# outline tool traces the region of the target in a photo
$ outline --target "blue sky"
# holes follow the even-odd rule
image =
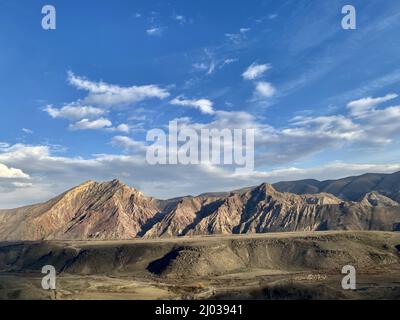
[[[208,191],[232,189],[267,181],[307,178],[327,179],[368,172],[391,172],[400,170],[398,140],[400,129],[400,100],[398,96],[400,80],[400,3],[396,1],[271,1],[98,1],[1,1],[0,6],[0,129],[0,207],[10,207],[44,200],[87,179],[105,180],[118,178],[150,195],[163,198]],[[236,177],[229,169],[204,166],[147,166],[142,151],[147,130],[166,126],[174,118],[188,125],[219,127],[228,124],[256,128],[256,171],[248,176]],[[46,4],[53,4],[57,11],[57,30],[46,31],[41,28],[41,8]],[[344,4],[351,4],[357,9],[357,30],[342,30],[341,10]],[[213,111],[206,112],[204,103]]]

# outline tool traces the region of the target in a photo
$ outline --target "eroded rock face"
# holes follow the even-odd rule
[[[377,192],[371,192],[367,194],[366,194],[362,201],[362,204],[369,205],[376,207],[394,207],[399,206],[399,203],[385,196],[380,194]]]
[[[40,240],[44,239],[77,240],[95,239],[104,240],[132,239],[140,237],[149,238],[202,235],[327,230],[379,230],[394,231],[393,226],[400,224],[400,207],[399,203],[377,192],[370,192],[359,202],[344,201],[334,195],[327,193],[300,195],[276,191],[272,185],[266,184],[229,193],[203,195],[196,197],[187,197],[166,201],[162,201],[151,198],[117,180],[101,183],[90,181],[70,190],[46,203],[17,209],[0,211],[0,240]]]

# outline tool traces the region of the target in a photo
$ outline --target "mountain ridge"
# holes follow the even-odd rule
[[[367,173],[359,176],[352,176],[339,179],[321,181],[313,179],[308,179],[293,181],[284,181],[272,184],[278,191],[285,192],[289,192],[298,194],[315,193],[325,192],[333,194],[344,200],[351,201],[359,201],[367,192],[376,191],[398,202],[400,201],[400,171],[390,174]]]
[[[274,185],[266,183],[257,186],[224,193],[211,193],[165,200],[159,200],[145,195],[138,190],[130,187],[118,180],[105,182],[87,181],[44,203],[10,210],[0,210],[0,240],[86,240],[90,239],[105,240],[145,238],[164,238],[181,236],[259,233],[297,231],[352,230],[370,230],[397,231],[400,225],[400,205],[396,198],[400,190],[400,172],[378,178],[376,174],[372,174],[322,182],[314,180],[303,180]],[[357,201],[345,200],[332,193],[324,192],[330,190],[339,194],[347,190],[351,191],[344,199],[360,194],[359,190],[349,189],[349,185],[358,186],[367,192]],[[301,193],[310,186],[311,181],[323,191],[312,195]],[[277,189],[296,189],[298,194]],[[373,177],[373,181],[368,182],[365,177]],[[380,191],[370,189],[377,186]]]

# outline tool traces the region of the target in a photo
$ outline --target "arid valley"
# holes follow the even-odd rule
[[[400,299],[400,234],[381,232],[318,232],[314,233],[293,233],[204,237],[188,239],[113,241],[65,241],[10,243],[0,245],[1,262],[0,285],[0,299],[7,299],[217,299]],[[59,272],[56,291],[46,291],[41,288],[41,267],[47,264],[54,265]],[[352,263],[357,269],[357,289],[353,291],[344,291],[341,286],[342,276],[341,267]]]

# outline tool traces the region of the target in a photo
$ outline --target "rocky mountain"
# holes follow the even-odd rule
[[[11,210],[0,210],[0,240],[50,240],[54,239],[73,240],[95,239],[100,240],[168,237],[202,235],[332,230],[373,230],[400,231],[400,204],[395,200],[400,188],[395,175],[382,175],[378,180],[377,175],[367,175],[360,177],[343,179],[336,182],[287,182],[275,185],[265,184],[228,193],[205,194],[195,197],[186,197],[163,201],[147,197],[137,190],[129,187],[117,180],[101,183],[90,181],[68,191],[45,203]],[[329,190],[341,195],[345,192],[349,198],[361,193],[359,189],[366,190],[371,187],[358,201],[346,201],[330,193],[302,194],[309,190],[311,185],[317,186],[312,191]],[[301,194],[276,191],[283,188],[288,188]],[[358,188],[351,192],[351,185]],[[361,182],[368,180],[367,186]],[[372,191],[376,186],[378,191]]]
[[[161,207],[158,201],[147,197],[138,191],[127,186],[116,180],[106,183],[99,183],[90,181],[70,190],[46,203],[12,210],[0,211],[0,239],[25,239],[29,240],[46,239],[118,239],[123,238],[127,239],[136,237],[141,228],[158,213]]]

